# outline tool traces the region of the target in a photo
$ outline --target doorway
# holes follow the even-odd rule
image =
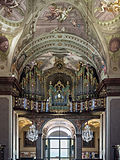
[[[71,160],[75,158],[75,138],[73,128],[70,128],[68,123],[66,126],[66,123],[68,122],[62,122],[62,120],[57,119],[48,127],[49,126],[45,126],[49,128],[47,128],[47,133],[46,135],[43,139],[43,158],[46,160]]]
[[[74,139],[69,138],[65,137],[67,138],[64,137],[64,138],[59,137],[61,138],[51,138],[45,139],[45,144],[49,144],[45,146],[45,157],[43,157],[47,160],[70,160],[74,158]]]

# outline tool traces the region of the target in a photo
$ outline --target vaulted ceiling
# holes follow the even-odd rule
[[[0,74],[4,76],[9,76],[13,74],[18,78],[19,78],[25,66],[29,64],[33,65],[33,63],[39,63],[43,72],[48,69],[52,68],[55,62],[55,58],[58,57],[63,58],[67,68],[70,68],[76,71],[78,69],[78,65],[80,61],[86,64],[88,63],[95,68],[97,72],[101,79],[102,79],[108,76],[111,77],[119,77],[120,73],[120,6],[120,2],[112,0],[109,1],[105,0],[65,0],[58,1],[60,0],[25,0],[27,1],[21,0],[9,0],[7,1],[1,0],[0,5],[0,26],[1,30],[0,37],[1,38],[0,42],[6,41],[1,37],[6,37],[9,43],[8,48],[4,52],[0,47]]]

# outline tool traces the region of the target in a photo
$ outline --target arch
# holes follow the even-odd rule
[[[28,44],[22,49],[17,58],[17,62],[16,67],[19,72],[20,73],[21,73],[26,64],[31,61],[35,59],[36,57],[41,55],[47,51],[50,51],[54,49],[56,52],[61,51],[65,48],[66,52],[73,52],[85,59],[86,63],[90,63],[97,71],[99,76],[100,73],[103,59],[101,55],[98,52],[90,43],[83,39],[77,36],[66,33],[51,33],[53,34],[48,34],[40,37],[34,40]],[[26,58],[22,58],[22,56],[24,52],[24,57],[26,54]],[[20,60],[23,59],[23,61]]]
[[[54,119],[49,120],[45,123],[44,123],[41,129],[41,130],[43,134],[43,136],[45,136],[46,137],[49,131],[54,128],[56,127],[60,127],[58,126],[65,128],[69,130],[69,133],[70,131],[72,135],[74,138],[74,136],[76,132],[76,128],[74,124],[69,120],[61,118],[56,118]]]
[[[69,129],[65,127],[60,127],[59,129],[59,126],[55,126],[57,127],[51,128],[48,132],[47,137],[50,137],[54,134],[52,133],[59,132],[60,129],[60,132],[66,133],[66,136],[70,136],[71,137],[72,136],[70,130]]]

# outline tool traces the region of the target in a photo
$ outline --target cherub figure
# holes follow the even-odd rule
[[[107,2],[100,2],[101,6],[101,12],[105,12],[105,10],[107,7]]]
[[[69,13],[72,9],[72,7],[68,8],[69,9],[65,8],[62,10],[61,8],[59,9],[58,10],[59,16],[57,17],[58,21],[63,22],[65,19],[66,21],[66,17],[67,18]]]
[[[46,12],[45,15],[46,19],[51,21],[55,19],[59,16],[59,14],[57,10],[57,6],[55,4],[51,4],[53,5],[49,6],[49,12]]]
[[[114,2],[110,2],[105,0],[100,2],[101,6],[101,12],[105,12],[106,9],[108,12],[119,12],[120,10],[120,0],[115,0]]]
[[[16,7],[20,4],[15,0],[1,0],[0,3],[1,6],[3,6],[7,7],[11,9]]]
[[[52,20],[56,19],[60,22],[64,22],[62,21],[66,20],[67,16],[68,18],[68,14],[72,9],[72,7],[66,8],[61,9],[63,8],[57,8],[56,4],[51,4],[53,5],[49,6],[49,12],[47,12],[46,11],[45,16],[47,19],[48,20],[52,21]]]
[[[12,9],[18,7],[19,3],[15,0],[0,0],[0,5],[2,8],[0,12],[2,12],[4,10],[5,11],[4,16],[6,17],[11,15],[12,11]]]
[[[115,2],[113,4],[113,11],[115,12],[119,12],[120,10],[120,0],[115,0]]]

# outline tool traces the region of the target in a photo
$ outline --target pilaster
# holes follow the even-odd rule
[[[5,145],[4,154],[4,160],[9,160],[17,158],[16,156],[15,158],[16,152],[16,144],[17,146],[16,138],[14,136],[16,133],[16,120],[13,110],[13,96],[18,96],[21,89],[19,85],[17,80],[13,77],[0,77],[0,123],[0,143],[1,145]],[[14,144],[14,148],[13,146]]]
[[[106,103],[105,120],[105,150],[105,159],[104,156],[104,152],[103,154],[103,158],[106,160],[113,160],[114,158],[114,154],[112,146],[120,144],[120,135],[119,137],[120,129],[120,95],[120,78],[107,78],[102,81],[98,89],[99,96],[106,97]]]
[[[41,159],[42,155],[42,144],[41,146],[42,142],[42,133],[39,133],[38,136],[38,138],[36,142],[36,160],[42,160],[42,157]]]
[[[77,133],[76,136],[76,160],[78,160],[82,159],[82,134],[81,133]]]

